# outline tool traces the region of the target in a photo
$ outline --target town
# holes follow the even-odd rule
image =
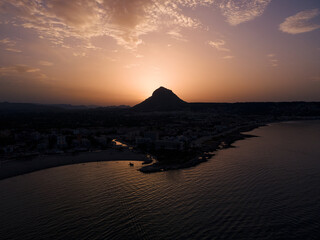
[[[224,132],[261,123],[258,121],[234,116],[224,117],[201,113],[181,112],[166,113],[152,114],[133,114],[129,116],[134,122],[139,122],[138,126],[123,126],[77,127],[79,126],[64,128],[31,128],[27,127],[24,129],[20,126],[13,128],[0,130],[0,155],[2,159],[24,158],[41,154],[61,154],[103,150],[110,148],[117,148],[115,149],[128,148],[135,150],[151,151],[158,150],[171,150],[184,151],[190,149],[203,149],[205,145],[203,143]]]

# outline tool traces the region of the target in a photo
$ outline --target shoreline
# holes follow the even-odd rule
[[[211,136],[211,140],[207,140],[211,143],[214,138],[215,144],[211,147],[210,151],[202,151],[195,157],[184,162],[180,163],[176,163],[170,164],[166,163],[162,163],[158,161],[154,163],[140,168],[139,171],[145,173],[151,173],[182,169],[184,169],[196,166],[211,159],[219,150],[226,149],[235,147],[231,145],[237,141],[260,136],[251,135],[247,133],[250,132],[260,127],[265,127],[271,124],[276,123],[296,121],[309,121],[320,120],[319,117],[295,117],[291,119],[280,119],[272,121],[262,122],[240,127],[236,129],[231,129],[214,136]]]
[[[145,173],[151,173],[167,171],[173,170],[184,169],[196,166],[211,159],[214,155],[215,156],[218,151],[224,149],[233,148],[234,146],[232,144],[237,141],[246,139],[248,138],[257,137],[259,137],[254,135],[244,134],[241,132],[237,132],[236,135],[228,136],[226,137],[229,137],[228,141],[224,144],[222,145],[224,139],[220,139],[220,143],[219,146],[215,147],[208,152],[203,152],[199,154],[195,157],[187,161],[181,163],[177,163],[171,164],[158,162],[158,161],[154,163],[140,168],[139,171]],[[250,131],[262,126],[267,126],[265,125],[260,125],[256,127],[248,131]]]
[[[257,126],[250,126],[250,130],[238,131],[231,141],[225,142],[227,143],[220,148],[221,144],[226,139],[219,139],[219,146],[215,147],[208,153],[204,152],[200,153],[195,157],[187,161],[181,163],[167,164],[161,163],[157,161],[155,163],[146,156],[146,154],[133,152],[126,149],[126,150],[121,151],[114,149],[103,150],[98,152],[85,152],[74,155],[69,154],[53,155],[41,155],[29,159],[21,160],[16,159],[14,160],[8,160],[0,163],[0,180],[25,174],[50,168],[68,165],[84,163],[110,161],[140,161],[144,164],[150,164],[137,169],[143,173],[152,173],[173,170],[184,169],[196,166],[203,162],[207,161],[214,156],[216,152],[222,149],[230,148],[235,141],[244,139],[255,136],[244,134],[241,132],[249,131],[265,125],[260,124]]]
[[[148,159],[146,155],[141,153],[137,153],[127,150],[120,151],[113,149],[110,149],[97,152],[87,152],[79,153],[75,155],[68,154],[54,155],[41,155],[30,159],[20,160],[11,160],[0,162],[0,180],[33,172],[50,168],[74,164],[93,162],[114,161],[139,161],[147,163],[153,162],[149,159]]]
[[[157,161],[155,163],[143,153],[138,153],[130,151],[127,149],[121,151],[114,149],[103,150],[96,152],[84,152],[73,155],[69,154],[53,155],[42,155],[24,160],[14,160],[0,161],[0,180],[37,171],[60,166],[84,163],[108,161],[140,161],[147,166],[141,166],[138,170],[143,173],[151,173],[189,168],[196,166],[203,162],[207,161],[216,154],[219,150],[235,147],[232,144],[237,141],[246,139],[252,137],[259,137],[247,134],[247,133],[255,129],[275,123],[290,121],[319,120],[319,118],[315,119],[290,119],[274,121],[245,126],[231,131],[229,130],[213,137],[207,142],[214,141],[210,149],[205,151],[203,150],[198,152],[197,156],[183,162],[170,164]]]

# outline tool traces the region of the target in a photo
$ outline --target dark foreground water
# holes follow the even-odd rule
[[[236,142],[237,148],[222,150],[211,160],[191,169],[151,174],[143,174],[135,170],[142,164],[137,162],[134,167],[129,167],[127,162],[104,162],[73,165],[44,170],[0,181],[0,239],[304,239],[319,239],[320,229],[320,121],[314,121],[273,124],[250,132],[261,137]]]

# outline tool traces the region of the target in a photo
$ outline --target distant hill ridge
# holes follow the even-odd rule
[[[166,88],[162,87],[160,87],[153,92],[152,96],[148,98],[139,104],[135,105],[132,109],[143,111],[164,111],[179,110],[184,109],[187,105],[188,103],[179,98],[179,97],[170,90]]]
[[[18,103],[0,102],[0,112],[17,113],[29,113],[38,112],[57,112],[73,110],[80,110],[101,109],[105,109],[109,110],[116,109],[128,109],[131,107],[126,105],[112,106],[103,106],[105,107],[94,105],[82,105],[60,104],[50,104],[28,103]]]
[[[104,106],[106,107],[80,105],[60,104],[45,104],[23,103],[16,103],[0,102],[0,116],[4,116],[4,114],[35,113],[44,113],[55,112],[59,113],[74,112],[73,110],[78,110],[83,112],[88,112],[92,113],[92,111],[101,112],[115,111],[134,112],[134,111],[149,112],[185,111],[200,112],[214,112],[218,114],[262,115],[281,116],[320,116],[320,102],[304,102],[300,101],[290,102],[247,102],[225,103],[203,103],[199,102],[189,103],[182,100],[172,91],[164,87],[160,87],[153,92],[152,96],[140,103],[132,107],[124,105],[116,106]]]

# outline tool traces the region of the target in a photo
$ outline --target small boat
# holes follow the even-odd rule
[[[134,164],[130,162],[129,165],[129,166],[133,167],[131,166],[134,166]]]

